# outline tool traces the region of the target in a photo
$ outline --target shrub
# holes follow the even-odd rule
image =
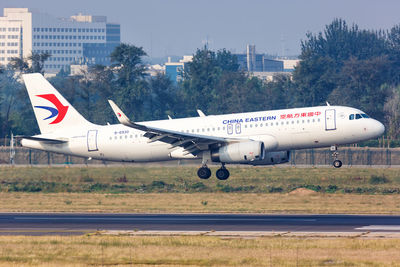
[[[326,188],[325,192],[328,193],[335,193],[338,189],[339,188],[335,185],[330,185]]]
[[[198,182],[190,185],[190,189],[192,189],[196,191],[205,191],[207,188],[208,187],[201,182]]]
[[[372,175],[369,180],[369,183],[374,185],[381,184],[389,183],[391,181],[384,176],[380,176]]]

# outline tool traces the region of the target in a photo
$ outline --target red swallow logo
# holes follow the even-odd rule
[[[56,116],[55,120],[50,123],[51,124],[56,124],[62,121],[64,118],[67,112],[68,108],[68,106],[64,106],[54,94],[44,94],[42,95],[37,95],[35,96],[40,97],[45,99],[52,103],[56,108],[45,106],[35,106],[35,108],[40,108],[48,110],[52,113],[51,114],[50,116],[44,119],[45,120],[52,118]]]

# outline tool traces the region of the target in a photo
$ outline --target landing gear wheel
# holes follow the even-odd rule
[[[216,173],[216,177],[220,180],[225,180],[229,178],[230,174],[228,170],[224,168],[221,168],[217,170]]]
[[[336,160],[333,162],[333,166],[336,168],[340,168],[342,166],[342,162],[340,160]]]
[[[208,167],[204,166],[200,168],[199,168],[197,173],[199,178],[203,179],[207,179],[210,178],[211,174],[211,170]]]

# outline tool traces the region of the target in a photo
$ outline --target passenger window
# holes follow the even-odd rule
[[[361,119],[362,118],[361,114],[356,114],[356,119]]]
[[[354,114],[352,114],[349,116],[349,120],[354,120]]]

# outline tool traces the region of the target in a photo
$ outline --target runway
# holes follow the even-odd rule
[[[55,234],[66,235],[87,233],[102,230],[169,231],[279,231],[302,232],[363,232],[367,231],[382,232],[388,231],[400,233],[400,216],[364,215],[255,215],[233,214],[105,214],[51,213],[0,213],[0,235],[46,235]]]

